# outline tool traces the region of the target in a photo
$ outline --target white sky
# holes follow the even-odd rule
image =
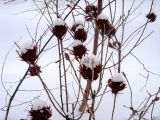
[[[27,25],[32,35],[34,36],[35,30],[35,23],[38,22],[34,12],[27,12],[22,14],[16,15],[12,15],[21,11],[32,9],[34,5],[29,2],[24,3],[18,2],[6,5],[0,3],[0,42],[1,40],[0,47],[0,51],[1,55],[0,60],[1,67],[8,50],[13,46],[14,42],[20,39],[20,44],[28,40],[31,40],[27,32],[25,25]],[[160,9],[158,3],[160,6],[160,1],[157,0],[154,6],[154,10],[157,15],[157,20],[153,23],[149,24],[146,32],[153,31],[155,32],[134,51],[135,55],[140,58],[147,68],[152,71],[160,74],[159,70],[160,68],[160,39],[159,41],[160,36],[160,32],[159,28],[160,24]],[[160,78],[156,76],[151,76],[148,82],[147,86],[143,92],[140,92],[140,90],[143,86],[145,82],[145,79],[139,75],[139,71],[140,73],[145,74],[141,65],[137,64],[138,62],[131,57],[128,58],[123,61],[123,69],[127,74],[134,90],[134,96],[135,94],[134,102],[137,106],[146,95],[146,89],[153,93],[157,90],[160,85]],[[23,73],[24,68],[26,67],[25,63],[19,61],[15,49],[11,51],[6,63],[4,78],[4,81],[12,81],[13,78],[15,81],[21,77]],[[107,112],[107,108],[112,108],[112,94],[107,94],[104,99],[97,113],[97,120],[105,120],[106,118],[110,119],[111,111]],[[142,23],[146,20],[144,17],[147,12],[145,8],[149,7],[148,6],[149,0],[146,0],[145,4],[141,7],[139,11],[135,12],[135,14],[141,12],[139,18],[135,21],[133,25],[131,25],[127,28],[126,32],[130,32],[136,25],[140,25]],[[14,108],[11,112],[10,116],[10,120],[17,120],[21,117],[25,118],[27,114],[28,106],[24,106],[16,111],[17,116],[13,115],[15,114]],[[59,76],[54,74],[56,66],[57,65],[53,64],[49,67],[47,72],[43,74],[44,78],[48,79],[52,78],[53,73],[55,78]],[[26,88],[35,89],[39,89],[40,84],[34,77],[35,81],[32,80],[32,84],[27,80],[24,84],[22,88]],[[116,115],[121,117],[114,120],[124,120],[128,114],[122,114],[122,111],[128,112],[125,108],[121,107],[121,109],[117,108],[116,111]],[[117,104],[124,105],[125,103],[124,99],[126,100],[129,95],[127,89],[122,96],[119,96]],[[35,96],[38,94],[42,95],[44,93],[40,93],[32,93],[32,95],[29,93],[22,94],[18,94],[16,98],[27,101],[26,99],[26,95],[29,94],[28,96]],[[5,98],[5,93],[2,88],[2,85],[0,84],[1,97],[0,98],[2,102],[0,102],[0,107],[4,106]],[[45,58],[41,62],[43,66],[52,61],[52,56],[42,56],[48,58],[47,63]],[[158,111],[160,111],[160,104],[158,104],[155,110],[155,115],[159,115]],[[41,29],[44,30],[46,27],[45,21],[41,26]],[[62,120],[61,118],[57,119],[56,113],[53,113],[53,119]],[[49,87],[53,88],[51,80],[46,82],[49,83]],[[4,113],[0,111],[0,120],[1,120]],[[59,85],[54,82],[55,88]],[[84,118],[81,120],[85,120],[85,116]],[[109,101],[108,98],[111,98]],[[56,94],[56,90],[55,92],[54,94]],[[126,101],[127,105],[128,101]]]

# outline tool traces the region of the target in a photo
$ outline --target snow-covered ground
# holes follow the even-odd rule
[[[14,45],[14,42],[19,41],[18,43],[21,45],[26,42],[31,41],[31,38],[26,28],[26,25],[33,38],[35,36],[36,24],[38,20],[39,16],[35,11],[29,11],[36,8],[32,1],[25,2],[18,0],[17,2],[13,2],[5,5],[0,0],[0,51],[1,55],[0,60],[1,67],[2,65],[8,50]],[[160,85],[160,77],[154,75],[150,75],[149,80],[146,87],[141,91],[146,81],[139,73],[146,75],[146,71],[143,71],[143,66],[139,64],[132,56],[125,59],[122,65],[122,69],[126,74],[129,80],[133,90],[133,102],[136,108],[140,104],[147,95],[146,89],[151,93],[155,93]],[[160,19],[159,17],[160,13],[160,9],[158,5],[160,2],[157,0],[154,6],[154,10],[157,15],[157,20],[153,23],[149,24],[146,33],[154,30],[154,33],[135,50],[133,52],[145,65],[148,69],[156,73],[160,74],[159,70],[160,66],[159,62],[160,60],[160,40],[159,42],[160,34],[159,28],[160,24]],[[25,63],[20,61],[16,52],[17,48],[15,46],[11,51],[6,61],[5,66],[3,77],[4,82],[7,89],[8,89],[11,94],[17,83],[16,81],[20,79],[24,73],[27,66]],[[39,80],[35,77],[26,79],[22,86],[20,88],[21,91],[18,92],[14,101],[12,105],[16,105],[26,101],[31,101],[35,97],[41,96],[39,98],[46,101],[50,101],[46,98],[44,91],[22,91],[25,90],[38,90],[43,88]],[[54,63],[44,69],[41,77],[45,78],[45,81],[49,88],[53,89],[52,91],[59,101],[59,90],[55,88],[59,87],[58,81],[58,74],[56,69],[58,65]],[[118,95],[117,98],[115,114],[115,120],[124,120],[129,117],[130,111],[122,105],[129,105],[130,100],[129,95],[129,90],[128,88],[123,91],[123,94]],[[96,120],[109,120],[111,117],[112,108],[113,104],[113,95],[110,93],[105,95],[96,114]],[[31,102],[25,104],[11,108],[9,116],[9,120],[17,120],[22,118],[29,119],[28,115],[28,111],[31,107]],[[137,26],[141,25],[145,20],[145,15],[147,12],[148,4],[148,0],[137,13],[141,13],[138,19],[133,24],[126,28],[126,31],[129,32]],[[44,55],[42,59],[39,63],[42,67],[46,65],[54,60],[54,61],[58,60],[58,56],[54,55],[56,54],[51,52],[57,52],[57,49],[54,50],[46,54],[52,54],[50,55]],[[0,84],[1,97],[0,98],[0,109],[4,106],[7,98],[5,98],[6,94],[5,90],[3,88],[2,84]],[[38,36],[44,32],[48,24],[46,20],[43,18],[40,24],[37,35]],[[160,101],[155,107],[154,112],[155,116],[160,116]],[[52,120],[63,120],[53,108],[53,115]],[[72,101],[74,97],[72,97],[73,92],[72,87],[72,80],[69,84],[71,93],[70,96],[70,101]],[[4,119],[5,112],[0,110],[0,120]],[[88,118],[88,114],[84,114],[81,120],[85,120]],[[105,76],[106,81],[104,82],[106,83],[110,77],[108,73]],[[72,21],[67,18],[67,23],[72,26]],[[96,86],[96,81],[92,86]],[[54,40],[51,46],[55,44]],[[86,82],[85,80],[83,84],[85,86]],[[9,87],[10,85],[14,85],[10,88]],[[51,32],[49,35],[45,39],[50,36]],[[147,118],[150,118],[149,114]],[[9,83],[14,82],[16,83]]]

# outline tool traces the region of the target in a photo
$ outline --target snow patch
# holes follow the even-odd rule
[[[32,105],[32,109],[35,110],[39,110],[43,108],[43,107],[47,107],[47,103],[44,101],[38,99],[38,100],[35,101]]]
[[[102,14],[99,14],[97,19],[108,20],[108,17],[105,15],[101,13]]]
[[[35,43],[31,42],[26,42],[28,43],[24,43],[20,48],[18,51],[21,53],[26,53],[28,51],[26,50],[33,49],[35,47]]]
[[[74,47],[78,46],[79,45],[83,45],[83,43],[79,40],[75,40],[72,45]]]
[[[81,59],[81,64],[84,65],[89,68],[93,70],[94,68],[100,64],[100,59],[96,56],[94,54],[90,54],[85,56]]]
[[[74,24],[84,25],[83,24],[83,22],[79,20],[77,20],[77,22],[76,20]]]
[[[65,24],[64,20],[60,19],[62,18],[57,18],[53,23],[53,27],[58,26],[64,26]]]
[[[117,73],[113,75],[112,80],[112,81],[116,82],[120,82],[124,81],[124,75],[123,77],[122,73]]]
[[[81,25],[78,26],[78,28],[77,26],[75,31],[78,31],[79,29],[83,29],[85,28]]]

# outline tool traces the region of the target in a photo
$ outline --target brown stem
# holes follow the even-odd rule
[[[63,44],[61,39],[60,43],[61,45],[62,59],[63,64],[64,76],[65,88],[66,102],[66,107],[67,113],[69,111],[68,100],[68,93],[67,80],[66,68],[64,59],[63,48]]]
[[[12,102],[15,96],[19,89],[19,88],[25,79],[28,73],[29,69],[30,68],[28,68],[23,77],[20,81],[13,94],[10,99],[8,104],[6,113],[5,118],[5,120],[9,119],[8,118],[9,113],[11,105]]]
[[[119,45],[118,52],[118,73],[122,72],[121,71],[121,43],[117,43],[119,44],[118,47]]]
[[[81,104],[79,108],[79,111],[82,112],[85,110],[87,103],[90,92],[92,80],[88,80],[87,83],[84,94],[83,95],[83,99]]]
[[[97,27],[96,25],[95,30],[94,41],[93,50],[93,54],[96,55],[97,54],[98,42],[99,32]],[[101,14],[102,10],[102,0],[98,0],[98,15]]]
[[[94,41],[93,50],[93,54],[96,55],[97,53],[98,46],[98,42],[99,32],[97,26],[95,29]]]
[[[90,91],[91,87],[92,80],[88,80],[87,83],[86,87],[85,92],[83,95],[83,100],[80,106],[79,111],[82,112],[85,110],[86,106]],[[97,27],[96,25],[95,32],[94,41],[93,50],[93,54],[96,55],[97,54],[98,42],[99,32]],[[98,0],[98,13],[99,15],[102,11],[102,0]]]
[[[59,59],[59,74],[60,78],[59,76],[60,84],[60,96],[62,109],[64,110],[63,96],[62,87],[63,87],[62,82],[62,75],[61,71],[62,73],[61,68],[61,50],[60,41],[61,40],[57,39],[58,41],[58,45]]]
[[[114,113],[116,105],[116,100],[117,94],[115,94],[114,99],[113,107],[112,112],[112,116],[111,120],[114,120]]]

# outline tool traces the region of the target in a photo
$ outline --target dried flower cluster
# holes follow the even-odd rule
[[[31,120],[49,120],[49,119],[52,115],[52,111],[49,105],[48,107],[44,107],[41,109],[36,110],[32,109],[29,111],[31,118]]]
[[[31,48],[25,48],[24,47],[25,51],[21,51],[19,54],[20,58],[24,61],[28,63],[34,64],[38,56],[37,53],[37,48],[38,47],[34,46]]]
[[[151,12],[152,13],[148,13],[146,16],[149,20],[150,22],[154,22],[155,21],[157,16],[156,15],[155,13]]]
[[[68,28],[63,20],[59,18],[57,18],[54,23],[52,27],[52,32],[55,36],[61,40],[62,40],[62,38],[66,33],[68,29]]]
[[[93,69],[95,70],[91,70],[91,69],[86,67],[85,65],[81,65],[80,68],[80,72],[83,78],[86,79],[93,80],[91,79],[95,80],[99,77],[99,73],[100,73],[102,69],[102,65],[101,64],[97,66]]]
[[[49,119],[52,115],[52,111],[50,106],[48,106],[46,102],[39,99],[37,99],[32,105],[31,110],[29,112],[30,117],[31,115],[31,120],[49,120]]]
[[[99,77],[99,74],[102,70],[102,66],[99,62],[98,58],[96,56],[92,55],[90,56],[84,56],[86,57],[82,58],[80,68],[80,73],[84,79],[95,80]]]
[[[41,71],[40,67],[41,69],[41,67],[37,65],[31,65],[29,68],[29,72],[31,76],[38,76]]]
[[[112,91],[112,93],[116,94],[120,91],[124,90],[126,88],[126,84],[124,83],[123,76],[119,73],[117,74],[115,74],[112,79],[110,79],[108,80],[108,84]]]
[[[79,59],[83,58],[81,57],[86,54],[87,49],[83,44],[81,41],[77,40],[75,40],[73,44],[73,52],[74,56],[79,58]]]
[[[113,25],[109,22],[106,16],[102,14],[100,14],[97,19],[96,24],[98,28],[101,32],[101,33],[106,34],[110,39],[110,37],[115,35],[116,31],[116,30]]]
[[[33,43],[26,43],[23,47],[23,48],[18,51],[18,53],[20,57],[22,60],[23,61],[24,61],[29,64],[29,74],[32,76],[37,76],[39,75],[41,71],[40,66],[38,66],[36,62],[38,61],[36,61],[38,57],[38,51],[37,46]]]
[[[81,59],[84,54],[85,56],[87,49],[83,44],[83,42],[85,42],[87,38],[87,33],[84,28],[82,22],[78,21],[76,22],[75,22],[71,28],[71,30],[72,30],[74,34],[74,38],[76,39],[73,44],[73,55],[77,58]]]
[[[87,38],[87,33],[84,28],[82,24],[78,23],[75,23],[72,27],[71,29],[74,33],[74,38],[81,41],[81,42],[85,42]]]
[[[92,21],[92,20],[97,18],[98,14],[98,9],[95,5],[91,4],[93,5],[87,5],[85,9],[85,14],[86,12],[87,16],[85,16],[86,21]]]
[[[111,80],[113,79],[109,79],[108,81],[109,85],[110,89],[111,87],[112,93],[117,94],[118,92],[123,90],[123,88],[124,90],[126,85],[123,81],[119,82],[115,82]]]
[[[73,25],[72,24],[71,31],[75,32],[76,28],[80,25],[84,26],[82,25],[84,24],[80,21],[76,21]]]
[[[87,33],[84,28],[84,27],[80,25],[76,28],[75,33],[75,37],[74,35],[75,39],[77,39],[83,42],[86,41],[87,37]]]

